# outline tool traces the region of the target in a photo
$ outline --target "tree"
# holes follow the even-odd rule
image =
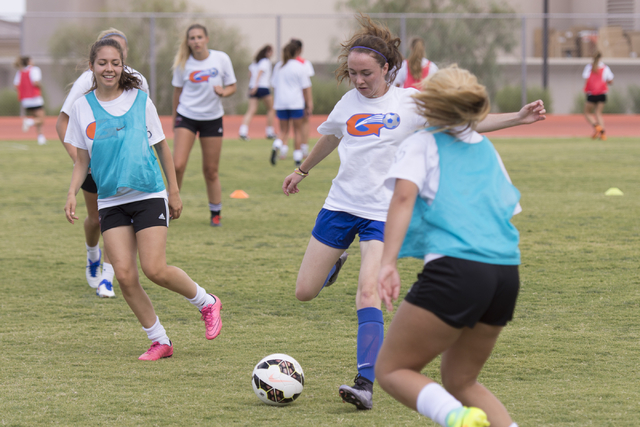
[[[486,87],[491,95],[495,93],[500,77],[500,70],[496,60],[499,52],[509,52],[515,47],[517,40],[515,33],[518,24],[514,19],[478,18],[419,18],[408,15],[406,21],[407,43],[413,36],[424,39],[428,58],[440,66],[456,63],[461,67],[473,72]],[[495,2],[486,3],[479,0],[346,0],[339,6],[344,10],[368,13],[401,13],[405,14],[420,13],[513,13],[509,6]],[[400,18],[395,18],[380,19],[396,34],[400,34]]]

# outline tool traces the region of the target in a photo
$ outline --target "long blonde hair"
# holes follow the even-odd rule
[[[598,51],[597,51],[594,56],[593,58],[592,67],[592,72],[596,72],[598,69],[599,63],[602,56],[602,53]]]
[[[440,131],[450,131],[454,128],[462,126],[473,129],[486,117],[490,110],[490,101],[485,86],[481,85],[473,74],[466,70],[458,68],[456,64],[440,70],[428,78],[424,80],[422,91],[417,94],[413,95],[420,115],[427,119],[429,125],[434,126]]]
[[[186,62],[192,53],[190,48],[188,45],[189,32],[193,29],[199,29],[203,30],[204,34],[208,37],[208,33],[206,27],[200,24],[196,24],[189,26],[186,32],[185,37],[180,44],[177,52],[175,56],[173,65],[172,70],[179,68],[184,70]]]
[[[408,70],[413,78],[414,80],[418,81],[422,80],[422,59],[426,56],[425,52],[425,48],[423,40],[419,38],[414,38],[410,43],[411,51],[408,60]]]

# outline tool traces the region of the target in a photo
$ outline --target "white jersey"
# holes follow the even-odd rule
[[[604,82],[608,82],[614,80],[614,75],[609,67],[601,61],[599,63],[599,68],[605,68],[602,74],[602,78]],[[589,79],[592,69],[592,63],[588,63],[585,67],[582,74],[583,79]]]
[[[275,93],[274,98],[274,110],[299,110],[305,108],[305,102],[303,93],[303,89],[311,87],[311,82],[308,74],[308,70],[303,63],[295,59],[291,59],[284,65],[279,61],[273,69],[272,84]]]
[[[301,57],[298,57],[295,59],[302,63],[307,71],[307,73],[309,77],[313,77],[315,75],[315,71],[313,66],[311,62],[308,60]]]
[[[91,158],[93,141],[95,130],[95,119],[91,108],[86,98],[82,95],[74,104],[71,110],[70,118],[64,142],[72,145],[80,149],[87,150]],[[102,199],[98,199],[98,209],[110,207],[152,198],[167,198],[166,190],[156,193],[146,193],[126,188],[119,188],[116,195]],[[157,111],[152,101],[147,97],[146,108],[146,122],[149,145],[152,146],[162,141],[165,137]],[[132,106],[137,96],[138,90],[130,90],[122,93],[118,98],[106,102],[98,101],[103,108],[110,114],[114,116],[123,116]]]
[[[21,100],[21,104],[23,108],[34,108],[41,107],[45,104],[42,96],[37,96],[35,97],[25,98]],[[42,82],[42,73],[40,67],[29,65],[29,78],[32,84],[38,82]],[[14,86],[19,86],[21,81],[21,71],[18,71],[15,76],[13,82]]]
[[[89,92],[93,84],[93,74],[91,70],[87,70],[82,73],[74,83],[62,107],[61,112],[70,116],[75,101],[84,96],[88,92]],[[125,65],[126,68],[129,73],[134,74],[141,80],[141,88],[145,93],[149,94],[149,89],[148,82],[142,74],[135,70]]]
[[[398,72],[394,81],[394,85],[401,87],[403,87],[408,75],[408,60],[403,60],[400,70]],[[430,61],[426,58],[422,58],[421,63],[421,67],[424,69],[429,64],[429,69],[428,73],[426,77],[428,77],[432,75],[439,70],[436,64]]]
[[[249,65],[250,76],[249,89],[258,88],[269,88],[271,79],[272,70],[272,66],[271,61],[267,58],[263,58],[257,63],[253,62],[253,63]],[[258,80],[258,74],[262,71],[259,78]]]
[[[416,89],[404,89],[390,86],[386,94],[378,98],[366,98],[355,89],[349,90],[336,105],[326,121],[317,129],[320,134],[334,136],[341,139],[338,149],[340,164],[338,175],[334,179],[328,196],[325,201],[324,208],[333,211],[341,211],[370,220],[385,221],[392,194],[392,190],[384,186],[384,180],[393,160],[397,148],[406,137],[426,125],[425,119],[418,114],[411,95],[417,93]]]
[[[209,49],[209,56],[203,60],[196,60],[191,54],[185,64],[184,68],[177,67],[173,73],[172,86],[182,89],[177,109],[177,113],[192,120],[207,121],[218,119],[224,115],[221,99],[214,91],[214,86],[228,86],[236,83],[236,79],[230,58],[226,53]]]

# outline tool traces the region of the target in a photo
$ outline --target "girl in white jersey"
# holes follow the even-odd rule
[[[206,28],[199,24],[193,24],[188,28],[174,60],[172,85],[174,86],[173,102],[174,136],[174,160],[179,188],[181,186],[189,155],[197,136],[199,133],[202,152],[203,170],[207,191],[210,214],[210,226],[221,226],[221,186],[218,175],[223,133],[223,118],[224,112],[221,99],[232,95],[236,92],[236,79],[230,58],[226,53],[208,49],[209,38]]]
[[[362,29],[349,40],[343,43],[337,73],[338,80],[348,79],[356,87],[343,96],[325,122],[318,129],[322,136],[312,150],[308,158],[290,175],[285,178],[282,189],[286,195],[297,193],[299,183],[315,165],[337,148],[340,158],[340,168],[317,220],[300,268],[296,284],[296,297],[304,302],[315,298],[323,287],[334,282],[346,256],[345,251],[358,233],[360,237],[361,264],[356,301],[358,319],[357,362],[358,372],[354,386],[342,385],[339,390],[342,399],[360,409],[371,409],[375,362],[383,337],[384,329],[380,298],[376,288],[383,247],[384,224],[392,192],[384,186],[384,178],[391,165],[396,149],[402,140],[415,131],[425,126],[425,119],[417,113],[412,96],[418,90],[397,88],[391,84],[402,60],[399,49],[400,39],[393,36],[387,28],[361,15]],[[520,112],[489,116],[479,127],[483,131],[495,130],[519,124],[534,122],[541,119],[545,109],[540,100],[523,107]]]
[[[270,85],[272,70],[272,64],[270,60],[273,50],[272,45],[267,45],[259,50],[253,62],[249,67],[250,74],[249,91],[249,101],[248,108],[239,131],[240,138],[244,140],[249,140],[248,135],[249,125],[258,108],[258,102],[262,101],[267,109],[266,116],[267,122],[266,135],[267,139],[275,139],[276,135],[273,126],[275,116],[275,112],[273,108],[273,97],[270,90]]]
[[[87,254],[87,261],[85,269],[85,275],[89,286],[96,289],[96,295],[104,298],[115,297],[113,286],[114,270],[105,252],[104,255],[99,247],[100,229],[97,200],[98,196],[96,186],[90,171],[85,181],[81,186],[87,211],[87,216],[84,221],[85,243]],[[56,124],[56,130],[60,140],[75,164],[77,156],[77,147],[64,142],[72,107],[76,100],[84,96],[90,89],[93,83],[93,72],[88,68],[73,84],[60,112]],[[126,35],[113,27],[99,33],[96,42],[108,38],[118,42],[123,52],[123,57],[126,62],[128,46]],[[149,93],[147,81],[139,72],[125,65],[126,70],[135,75],[141,82],[141,88],[145,93]],[[101,269],[101,258],[104,260]]]
[[[453,66],[438,72],[424,82],[422,92],[414,96],[421,115],[434,127],[413,133],[399,147],[385,183],[394,192],[389,209],[385,231],[385,242],[379,278],[379,293],[390,312],[400,292],[400,279],[396,264],[397,257],[412,256],[424,260],[424,268],[393,319],[377,360],[376,373],[381,387],[400,402],[446,427],[504,427],[516,427],[500,400],[476,381],[503,327],[512,319],[519,288],[518,266],[520,262],[518,231],[509,220],[520,211],[520,193],[512,184],[499,155],[489,140],[475,131],[477,123],[485,118],[490,109],[489,97],[484,86],[468,71]],[[438,355],[442,355],[441,375],[444,388],[420,372]]]
[[[396,86],[405,88],[412,87],[419,89],[419,83],[426,78],[438,71],[438,67],[433,62],[428,60],[425,56],[425,50],[424,41],[419,38],[413,38],[410,43],[411,51],[408,58],[402,62],[402,66],[399,71],[394,82]]]
[[[77,156],[65,207],[66,218],[73,224],[76,219],[76,195],[91,166],[97,188],[100,224],[106,250],[113,265],[123,296],[152,342],[151,347],[138,359],[143,360],[155,360],[173,355],[173,346],[157,316],[148,296],[140,284],[136,259],[138,254],[143,272],[152,282],[182,295],[201,311],[206,327],[206,339],[213,339],[219,334],[221,326],[220,314],[221,302],[191,280],[187,274],[179,268],[167,265],[165,251],[169,218],[179,219],[182,207],[170,151],[165,139],[155,107],[146,94],[140,90],[140,80],[123,68],[123,53],[117,41],[108,38],[97,42],[91,48],[89,64],[93,75],[93,84],[90,91],[73,104],[65,141],[77,148]],[[167,179],[168,193],[165,187],[152,147],[154,147]]]

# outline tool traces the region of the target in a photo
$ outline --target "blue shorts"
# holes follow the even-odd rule
[[[288,109],[286,110],[276,110],[277,119],[282,120],[299,119],[303,118],[305,109],[294,110]]]
[[[356,234],[358,234],[361,242],[375,240],[384,242],[384,222],[361,218],[345,212],[331,211],[323,208],[318,215],[312,234],[315,239],[328,246],[338,249],[347,249],[355,239]]]
[[[249,97],[254,98],[260,99],[266,96],[270,95],[270,89],[268,88],[258,88],[255,94],[249,94]]]

